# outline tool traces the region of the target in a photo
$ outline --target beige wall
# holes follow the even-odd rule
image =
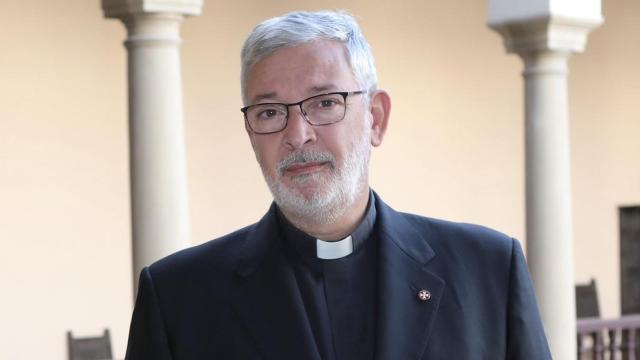
[[[72,329],[79,334],[101,333],[104,326],[111,328],[117,353],[122,355],[132,304],[128,196],[125,59],[120,44],[125,32],[115,24],[102,20],[98,1],[22,1],[0,0],[0,23],[2,27],[0,61],[0,243],[0,359],[66,359],[65,330]]]
[[[618,1],[605,1],[604,12],[606,24],[591,35],[586,53],[574,58],[571,64],[572,160],[576,271],[576,280],[586,282],[592,277],[596,278],[604,316],[617,316],[620,311],[618,207],[626,205],[640,205],[640,66],[640,2],[631,0]]]
[[[103,327],[111,328],[116,357],[123,357],[132,302],[128,194],[125,52],[121,44],[126,33],[117,21],[102,19],[99,0],[19,1],[1,0],[0,22],[4,28],[0,66],[0,236],[3,246],[0,255],[0,359],[65,359],[65,331],[70,328],[80,334],[100,333]],[[402,210],[433,216],[488,225],[524,240],[523,97],[519,58],[505,54],[500,38],[486,27],[484,1],[397,1],[391,7],[386,1],[297,1],[295,9],[346,8],[357,14],[377,56],[380,84],[394,97],[390,129],[382,147],[374,151],[371,183],[387,202]],[[640,4],[633,0],[607,1],[604,7],[606,24],[590,36],[587,52],[571,60],[572,159],[577,280],[598,279],[604,316],[616,316],[619,311],[617,205],[640,203],[640,105]],[[195,245],[257,220],[268,207],[270,199],[245,135],[239,110],[238,55],[243,38],[257,21],[294,9],[288,0],[229,2],[206,0],[203,16],[188,19],[183,26],[183,66],[192,240]]]

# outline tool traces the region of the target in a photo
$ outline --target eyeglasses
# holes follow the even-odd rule
[[[284,130],[287,125],[289,114],[289,107],[294,106],[299,106],[305,120],[310,124],[316,126],[322,126],[336,123],[344,119],[346,112],[346,100],[348,96],[366,93],[363,91],[353,91],[351,92],[334,92],[312,96],[299,102],[287,104],[283,103],[264,103],[251,105],[240,109],[244,116],[246,122],[251,130],[257,134],[266,134],[275,133]]]

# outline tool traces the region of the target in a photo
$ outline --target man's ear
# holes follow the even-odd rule
[[[387,128],[391,107],[391,102],[389,94],[383,90],[376,90],[371,96],[369,108],[372,117],[371,128],[372,126],[371,139],[371,145],[376,147],[381,145],[383,139]]]
[[[248,137],[253,150],[254,150],[255,153],[255,150],[254,135],[252,131],[250,129],[246,121],[244,122],[245,126],[245,130]]]

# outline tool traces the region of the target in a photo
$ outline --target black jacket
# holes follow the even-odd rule
[[[377,335],[376,340],[376,359],[385,360],[497,359],[542,360],[551,358],[539,315],[531,282],[523,254],[518,241],[481,226],[442,221],[394,211],[376,196],[377,219],[374,230],[379,238]],[[282,252],[274,204],[260,222],[213,241],[179,252],[157,262],[143,270],[130,330],[126,360],[276,359],[320,360],[293,271]],[[419,300],[417,293],[424,289],[432,295],[428,301]]]

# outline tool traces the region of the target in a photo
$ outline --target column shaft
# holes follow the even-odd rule
[[[539,302],[541,313],[554,358],[561,359],[576,359],[576,332],[571,204],[567,64],[569,52],[542,51],[524,54],[525,70],[526,174],[527,258]]]
[[[133,271],[137,290],[137,277],[142,268],[156,260],[188,245],[189,237],[186,170],[185,158],[179,44],[179,27],[183,17],[179,15],[165,14],[138,14],[124,19],[129,34],[125,43],[128,50],[129,93],[130,158],[133,248]]]

